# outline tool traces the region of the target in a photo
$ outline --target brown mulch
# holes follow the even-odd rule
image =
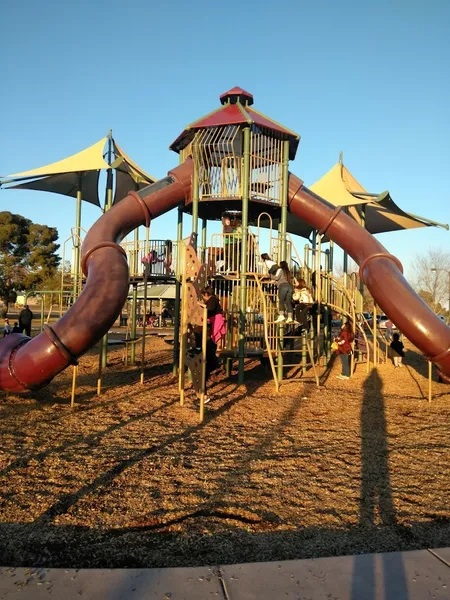
[[[433,402],[427,403],[427,365],[413,348],[409,348],[403,370],[386,363],[368,373],[364,364],[359,366],[351,383],[335,380],[339,365],[335,365],[318,391],[312,383],[290,382],[276,395],[269,371],[256,362],[247,363],[247,385],[239,387],[235,376],[214,375],[204,424],[198,423],[198,404],[189,393],[184,407],[179,406],[177,386],[171,375],[171,348],[160,339],[150,341],[145,385],[140,385],[138,371],[121,363],[121,349],[110,350],[103,395],[96,397],[96,352],[81,358],[76,407],[70,410],[71,369],[61,374],[44,390],[23,395],[0,394],[0,564],[10,566],[120,567],[179,566],[273,560],[450,545],[450,387],[433,381]]]

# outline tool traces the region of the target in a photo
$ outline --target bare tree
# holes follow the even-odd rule
[[[413,285],[418,293],[430,306],[437,314],[445,312],[445,307],[448,306],[449,296],[450,252],[446,251],[441,248],[433,248],[421,255],[417,255],[413,264],[413,273],[414,271]]]

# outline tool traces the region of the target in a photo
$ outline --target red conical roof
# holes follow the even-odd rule
[[[233,99],[236,103],[237,99],[245,105],[251,106],[253,103],[253,95],[250,93],[237,86],[228,91],[224,93],[219,97],[221,104],[225,104],[229,101],[233,102]],[[241,101],[244,100],[244,102]]]
[[[294,160],[300,138],[299,135],[276,122],[261,113],[250,107],[253,102],[253,95],[239,87],[235,87],[220,96],[222,106],[203,117],[190,124],[186,128],[171,145],[169,149],[179,152],[188,144],[192,141],[195,130],[231,125],[237,125],[242,124],[255,125],[264,129],[273,131],[283,135],[290,141],[290,160]]]

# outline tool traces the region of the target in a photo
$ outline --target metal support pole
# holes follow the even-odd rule
[[[73,369],[72,377],[71,398],[71,408],[74,408],[75,400],[76,382],[78,371],[78,366],[74,364]]]
[[[281,195],[280,201],[281,205],[278,246],[278,258],[279,262],[286,261],[287,251],[287,217],[288,189],[289,167],[289,140],[283,141],[282,168]],[[283,366],[283,356],[282,351],[284,348],[284,328],[281,324],[278,329],[279,341],[279,350],[277,358],[277,376],[279,381],[282,381],[284,373]]]
[[[193,246],[197,251],[197,242],[199,211],[199,185],[198,160],[194,160],[194,164],[192,182],[192,232],[197,235],[193,235]]]
[[[142,343],[141,354],[141,368],[140,383],[144,384],[145,353],[146,340],[147,312],[147,304],[148,282],[148,271],[149,270],[145,269],[144,274],[144,290],[143,313]],[[146,233],[145,246],[146,254],[148,253],[149,237],[150,232],[150,228],[146,226]]]
[[[202,340],[201,371],[201,379],[200,402],[200,407],[199,418],[200,424],[204,419],[205,393],[206,389],[206,365],[207,343],[207,310],[206,305],[203,310]]]
[[[74,302],[81,291],[80,281],[80,257],[81,245],[80,241],[81,235],[81,221],[82,199],[82,177],[80,173],[78,176],[78,183],[76,199],[76,216],[74,242],[74,271],[73,290]]]
[[[202,226],[201,247],[201,251],[200,255],[201,257],[200,259],[202,263],[205,263],[206,259],[206,255],[207,235],[207,219],[203,217],[202,222]]]
[[[45,318],[44,301],[44,296],[41,295],[41,314],[40,316],[41,324],[40,328],[41,332],[43,331]]]
[[[428,361],[428,402],[431,402],[432,398],[432,362],[430,361]]]
[[[138,252],[139,246],[139,228],[136,228],[134,232],[134,243],[133,256],[132,265],[130,265],[130,276],[134,276],[138,275],[139,271],[139,261],[138,263],[139,257],[139,250]]]
[[[108,169],[107,174],[106,199],[105,207],[105,211],[109,210],[112,206],[113,178],[112,169]],[[101,356],[101,363],[102,369],[106,368],[107,364],[108,338],[108,334],[107,332],[103,338],[102,338],[100,346]],[[110,130],[108,138],[108,164],[112,164],[112,133]]]
[[[348,276],[348,254],[345,250],[343,256],[343,280],[344,286],[347,290]],[[344,208],[343,212],[348,215],[348,208]]]
[[[289,142],[287,139],[283,144],[282,170],[281,193],[281,199],[280,197],[281,204],[280,227],[280,237],[279,242],[280,246],[279,257],[280,261],[286,261],[286,241],[287,227],[288,189],[289,167]]]
[[[131,332],[131,336],[130,359],[130,364],[135,366],[136,348],[137,324],[137,320],[136,316],[137,310],[137,294],[138,296],[137,284],[134,284],[132,294],[132,309]]]
[[[373,312],[373,356],[374,368],[377,368],[378,362],[378,358],[377,337],[377,307],[376,303],[374,303]]]
[[[246,274],[247,270],[248,221],[249,190],[250,174],[250,127],[245,127],[243,131],[243,161],[242,184],[242,228],[241,251],[240,295],[239,318],[239,369],[238,380],[239,384],[244,383],[245,357],[245,338],[246,312],[247,296],[246,292],[247,278]]]
[[[178,373],[180,349],[180,327],[181,287],[182,268],[184,251],[182,246],[183,228],[183,209],[181,205],[178,209],[177,236],[177,254],[175,290],[174,328],[174,343],[173,366],[173,374],[175,377]]]

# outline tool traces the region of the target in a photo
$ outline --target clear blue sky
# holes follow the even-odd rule
[[[5,0],[1,10],[2,30],[0,41],[1,90],[0,99],[1,116],[0,174],[4,175],[47,164],[81,150],[107,134],[109,127],[124,150],[147,171],[160,178],[178,161],[167,148],[187,124],[218,106],[218,95],[237,84],[254,93],[256,108],[301,134],[302,140],[292,170],[310,185],[332,167],[342,149],[346,165],[368,190],[378,192],[388,188],[396,202],[406,210],[442,222],[450,222],[450,1],[442,0],[321,1],[288,0],[274,4],[257,1],[219,3],[205,0],[155,2],[139,1],[95,0],[69,3],[52,0]],[[63,240],[74,221],[74,200],[40,192],[0,191],[0,209],[18,212],[35,221],[57,226]],[[380,240],[408,266],[413,255],[431,246],[450,248],[450,232],[433,228],[381,235]],[[159,237],[175,236],[174,215],[160,217]],[[84,204],[83,224],[87,229],[99,215],[98,210]]]

